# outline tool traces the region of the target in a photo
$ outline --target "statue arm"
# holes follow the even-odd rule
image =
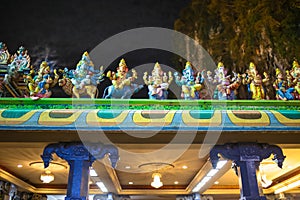
[[[183,85],[180,79],[180,75],[179,77],[178,72],[174,72],[175,82],[178,86],[182,86]]]
[[[137,77],[137,73],[135,69],[133,69],[132,72],[132,77],[130,79],[131,82],[135,81],[135,79],[139,78]]]
[[[150,84],[148,80],[147,81],[148,73],[149,72],[144,72],[144,74],[143,79],[145,84],[148,85]]]
[[[172,72],[170,70],[168,74],[169,78],[168,82],[169,86],[173,80]]]
[[[59,78],[59,74],[58,76],[57,71],[58,70],[54,69],[54,76],[55,74],[53,82],[51,83],[50,87],[54,87],[57,83]]]

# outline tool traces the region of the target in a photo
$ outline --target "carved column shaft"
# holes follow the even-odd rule
[[[251,200],[260,197],[261,200],[265,200],[266,199],[263,194],[262,191],[260,181],[258,181],[258,177],[260,177],[259,172],[259,162],[255,161],[242,161],[244,162],[239,162],[238,177],[239,175],[240,194],[245,198],[243,199]]]
[[[70,160],[72,161],[68,161],[69,165],[70,165],[68,181],[67,193],[66,200],[70,200],[72,196],[73,197],[77,197],[81,199],[85,200],[88,195],[88,190],[89,190],[88,186],[89,178],[89,173],[90,161],[82,160]]]

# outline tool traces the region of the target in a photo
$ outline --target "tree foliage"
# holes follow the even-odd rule
[[[175,30],[179,31],[197,40],[209,53],[216,62],[222,61],[226,67],[237,72],[243,72],[248,68],[249,62],[253,62],[257,65],[259,72],[266,71],[270,74],[275,74],[275,68],[280,68],[284,70],[290,67],[293,60],[299,58],[300,48],[299,44],[300,28],[300,8],[298,0],[255,0],[251,1],[231,0],[192,0],[190,4],[180,12],[180,18],[176,20],[174,26]]]

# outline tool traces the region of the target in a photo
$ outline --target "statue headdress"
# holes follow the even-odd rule
[[[192,66],[190,62],[188,62],[190,61],[186,62],[185,69],[190,68],[192,68]]]
[[[250,62],[249,67],[250,70],[256,69],[256,67],[254,63],[252,62]]]
[[[84,56],[89,57],[89,55],[87,51],[86,50],[83,54]]]
[[[154,68],[152,72],[152,74],[155,73],[159,73],[156,75],[162,76],[163,74],[163,72],[159,63],[157,61],[154,66]]]
[[[47,61],[42,61],[42,64],[41,62],[40,67],[44,67],[44,68],[48,66],[48,65]]]
[[[292,68],[294,69],[295,68],[299,68],[299,64],[298,63],[295,59],[293,62],[293,64]]]
[[[89,54],[86,50],[82,55],[82,59],[78,62],[77,67],[80,66],[85,63],[92,67],[94,67],[94,65],[89,56]]]
[[[224,67],[224,64],[221,62],[219,62],[217,68]]]
[[[281,70],[278,68],[276,68],[275,73],[276,71],[276,76],[281,73]]]
[[[125,66],[127,69],[127,66],[124,58],[122,58],[119,63],[119,68],[121,66]]]
[[[156,61],[154,68],[158,68],[161,69],[161,67],[159,63],[157,62]]]
[[[19,53],[17,54],[22,54],[22,56],[25,52],[25,48],[22,46],[20,46],[17,52]]]

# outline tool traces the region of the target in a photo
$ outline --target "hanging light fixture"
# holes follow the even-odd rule
[[[54,175],[50,172],[52,171],[46,170],[45,172],[41,174],[40,179],[43,183],[49,183],[53,181],[54,179]]]
[[[163,182],[161,182],[161,178],[162,176],[159,172],[158,174],[158,170],[166,170],[172,168],[174,168],[174,165],[169,163],[163,162],[151,162],[147,163],[144,163],[138,166],[140,168],[145,172],[150,172],[148,171],[155,172],[152,175],[153,181],[151,182],[151,186],[155,188],[159,188],[163,186]]]
[[[159,173],[153,173],[152,178],[153,178],[153,182],[151,182],[151,186],[155,188],[159,188],[163,186],[163,184],[160,179],[161,178],[161,174]]]
[[[51,171],[58,172],[63,171],[61,170],[66,170],[68,167],[64,164],[56,162],[50,162],[48,167],[40,176],[40,180],[44,183],[49,183],[53,181],[54,180],[54,176],[51,172]],[[44,170],[44,162],[42,161],[36,161],[29,163],[29,166],[32,167],[36,170]]]

